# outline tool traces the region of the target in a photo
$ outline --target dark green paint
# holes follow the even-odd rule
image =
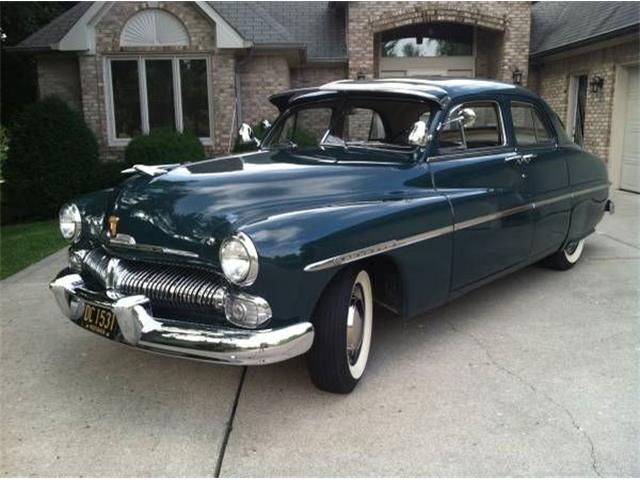
[[[392,239],[402,238],[501,211],[511,209],[608,182],[604,163],[566,140],[555,119],[549,121],[558,136],[551,145],[536,149],[519,149],[514,143],[507,103],[514,99],[532,102],[547,115],[548,107],[535,96],[515,88],[478,89],[478,94],[459,84],[442,95],[443,112],[436,113],[430,132],[451,106],[470,99],[495,99],[503,108],[508,143],[502,148],[438,158],[431,146],[408,153],[387,152],[362,148],[284,149],[215,159],[183,166],[156,178],[133,176],[116,189],[85,196],[77,202],[86,219],[81,245],[104,243],[105,220],[110,214],[120,217],[119,232],[134,236],[137,242],[198,253],[198,260],[161,255],[164,260],[199,263],[218,272],[218,249],[221,241],[233,232],[242,231],[253,239],[260,257],[260,272],[256,283],[245,290],[268,299],[274,314],[272,326],[309,319],[324,288],[339,269],[305,272],[304,267],[313,262]],[[590,234],[602,216],[606,190],[540,207],[388,252],[383,254],[399,268],[402,279],[403,315],[410,316],[440,304],[495,277],[524,266],[562,247],[566,242]],[[529,166],[504,161],[515,152],[539,155]],[[158,258],[158,254],[108,247],[119,255],[137,258]]]

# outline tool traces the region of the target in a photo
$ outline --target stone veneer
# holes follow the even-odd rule
[[[347,44],[349,60],[348,74],[350,78],[356,78],[359,74],[369,78],[377,76],[376,36],[381,32],[403,26],[435,22],[448,22],[475,26],[498,35],[502,38],[502,42],[496,42],[495,37],[479,36],[478,42],[483,42],[481,48],[485,64],[481,72],[503,81],[511,82],[513,68],[517,67],[524,72],[522,81],[526,84],[527,78],[531,11],[529,2],[438,2],[378,2],[350,2],[347,23]],[[491,60],[496,66],[495,70],[486,65],[486,59],[490,55],[495,57]]]
[[[638,61],[639,41],[635,39],[623,44],[576,54],[569,53],[555,58],[541,59],[538,64],[532,66],[532,74],[531,88],[541,95],[561,118],[565,123],[568,117],[569,85],[572,76],[588,74],[588,82],[596,75],[604,79],[603,89],[597,93],[592,93],[588,88],[587,95],[585,118],[584,148],[608,162],[611,131],[616,65]]]

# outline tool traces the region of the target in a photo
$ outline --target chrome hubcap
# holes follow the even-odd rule
[[[565,249],[565,251],[567,255],[573,255],[575,252],[579,244],[579,242],[570,242]]]
[[[365,308],[364,294],[361,285],[357,282],[352,291],[348,310],[347,325],[347,356],[350,365],[355,365],[359,356],[363,340],[365,312]]]

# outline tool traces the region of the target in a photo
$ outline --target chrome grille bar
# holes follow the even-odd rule
[[[214,310],[223,311],[225,288],[221,279],[211,272],[198,268],[174,265],[167,265],[125,260],[111,256],[100,247],[89,252],[83,259],[83,271],[89,274],[102,284],[106,288],[127,295],[141,294],[147,296],[155,304],[173,308],[184,308],[209,311]]]

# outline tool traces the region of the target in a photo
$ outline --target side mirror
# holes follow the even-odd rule
[[[426,144],[427,138],[427,126],[426,122],[422,121],[418,121],[414,123],[414,124],[408,136],[408,143],[412,145],[423,146]]]
[[[244,144],[248,144],[253,143],[258,146],[260,145],[260,141],[256,138],[251,127],[247,123],[243,123],[240,128],[238,132],[240,139],[240,143]]]
[[[465,129],[474,125],[476,120],[476,115],[475,111],[471,108],[460,108],[460,106],[455,108],[450,112],[448,120],[442,123],[439,128],[440,129],[445,126],[449,125],[453,123],[460,122]]]
[[[475,123],[477,115],[476,114],[474,110],[470,108],[465,108],[461,110],[462,121],[463,127],[467,128],[468,127],[472,127]]]

